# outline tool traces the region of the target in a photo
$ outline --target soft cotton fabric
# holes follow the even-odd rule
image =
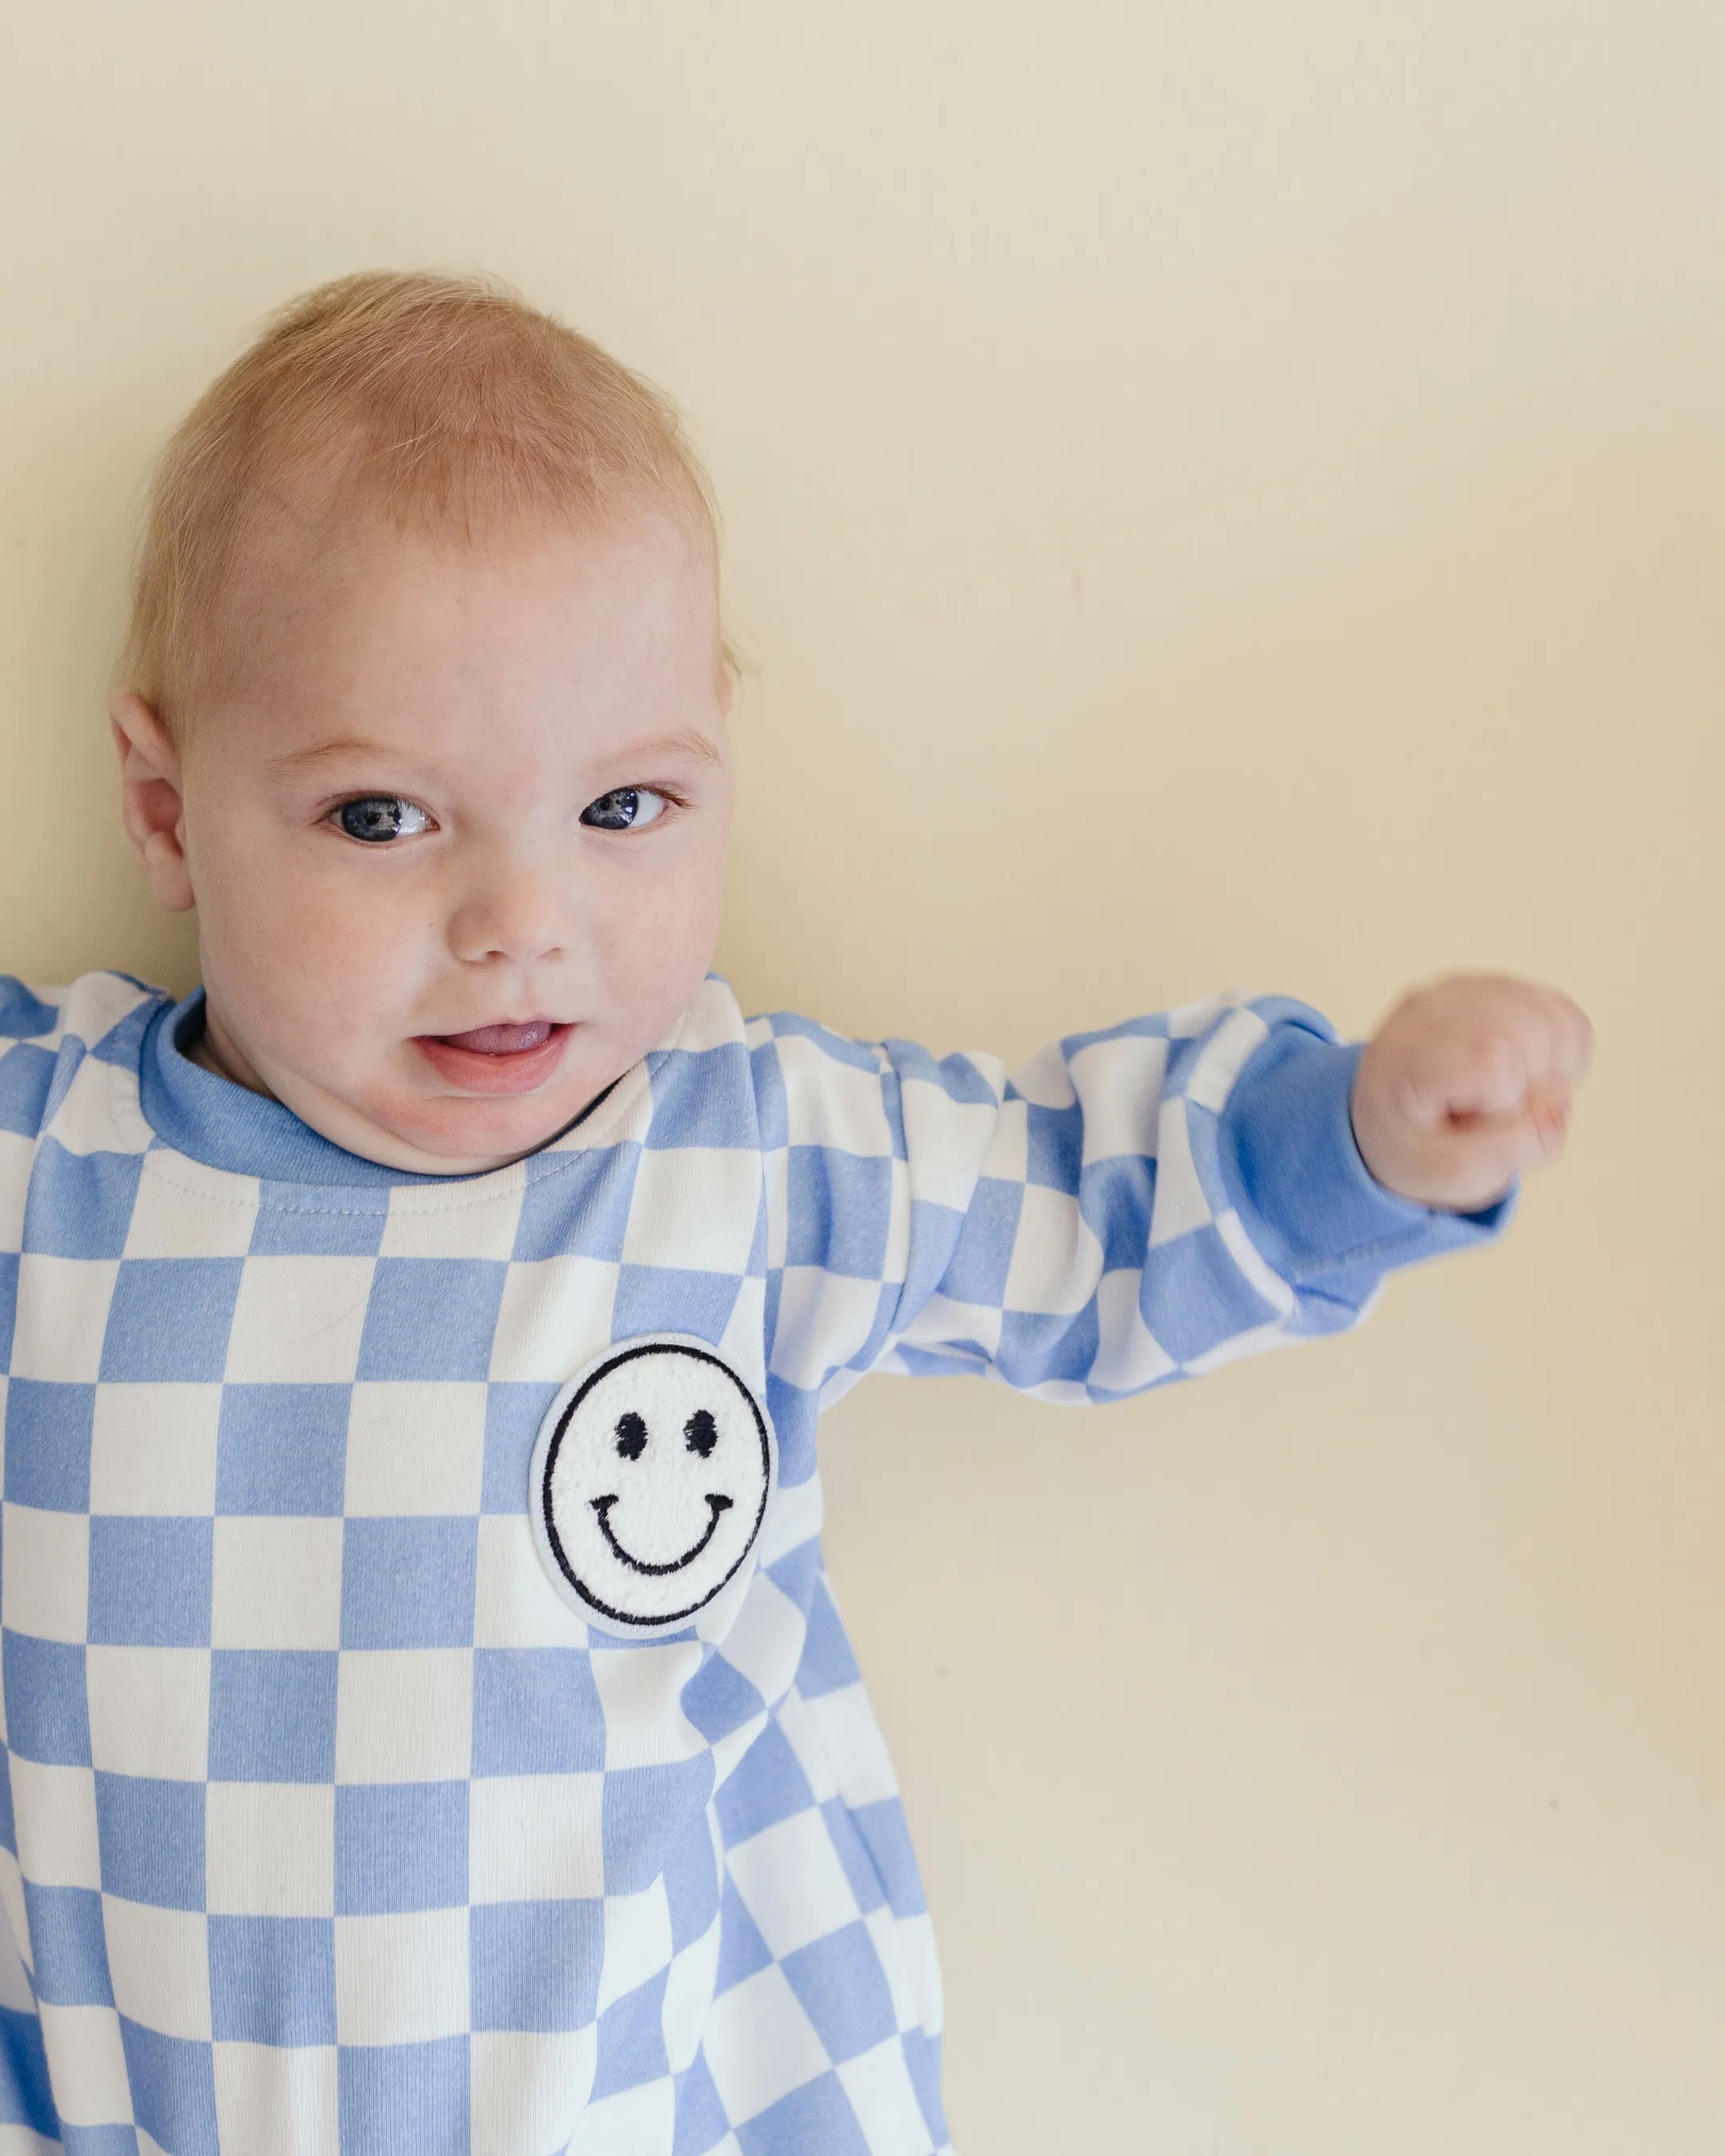
[[[867,1371],[982,1373],[1055,1401],[1104,1401],[1356,1318],[1387,1268],[1490,1235],[1503,1215],[1435,1216],[1381,1191],[1359,1163],[1347,1117],[1355,1054],[1298,1004],[1227,998],[1060,1042],[1009,1081],[993,1059],[850,1042],[792,1015],[745,1021],[722,982],[707,983],[678,1031],[557,1142],[514,1167],[465,1179],[413,1177],[359,1159],[186,1058],[202,1013],[112,973],[54,992],[0,982],[0,1364],[4,1414],[0,1635],[7,1773],[0,1784],[0,2152],[471,2155],[929,2156],[947,2147],[938,2090],[940,1989],[928,1920],[892,1773],[822,1568],[817,1412]],[[664,1333],[708,1343],[772,1417],[778,1481],[734,1592],[671,1638],[636,1642],[587,1625],[552,1586],[528,1522],[529,1457],[559,1389],[608,1347]]]

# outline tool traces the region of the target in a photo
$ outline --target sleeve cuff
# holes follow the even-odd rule
[[[1351,1301],[1362,1301],[1385,1271],[1490,1240],[1501,1232],[1514,1206],[1515,1189],[1483,1211],[1463,1214],[1438,1210],[1403,1199],[1375,1181],[1358,1151],[1349,1104],[1361,1045],[1336,1045],[1296,1022],[1277,1027],[1247,1063],[1225,1104],[1219,1135],[1220,1164],[1242,1224],[1261,1255],[1291,1286],[1310,1284]]]

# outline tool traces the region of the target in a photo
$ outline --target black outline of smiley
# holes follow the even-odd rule
[[[772,1453],[767,1423],[752,1391],[720,1356],[695,1346],[669,1341],[649,1341],[625,1348],[603,1360],[589,1373],[558,1419],[547,1447],[538,1496],[540,1516],[552,1553],[562,1575],[584,1603],[613,1621],[644,1629],[686,1622],[719,1594],[745,1563],[758,1537],[772,1487]],[[600,1380],[634,1359],[664,1354],[682,1355],[721,1371],[749,1406],[761,1445],[762,1493],[755,1520],[738,1557],[721,1578],[688,1609],[642,1615],[616,1609],[602,1600],[572,1570],[557,1532],[552,1502],[552,1479],[563,1436],[586,1397]],[[733,1499],[716,1512],[701,1542],[667,1572],[680,1569],[704,1551],[724,1511],[734,1506]],[[644,1573],[658,1569],[642,1565],[617,1546],[603,1510],[598,1515],[606,1540],[623,1562]]]

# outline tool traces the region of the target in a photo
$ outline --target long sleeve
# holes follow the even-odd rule
[[[833,1398],[865,1371],[979,1372],[1044,1397],[1076,1401],[1115,1399],[1286,1340],[1340,1329],[1357,1321],[1387,1270],[1491,1236],[1508,1203],[1465,1219],[1408,1204],[1377,1185],[1358,1156],[1348,1112],[1357,1050],[1342,1045],[1319,1014],[1287,998],[1219,999],[1058,1042],[1009,1079],[994,1058],[957,1055],[938,1060],[908,1042],[856,1045],[793,1017],[758,1020],[751,1030],[763,1140],[768,1149],[768,1295],[773,1376],[781,1384]]]

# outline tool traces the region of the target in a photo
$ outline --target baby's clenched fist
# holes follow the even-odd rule
[[[1475,1211],[1501,1198],[1522,1171],[1558,1158],[1562,1150],[1574,1087],[1585,1074],[1592,1049],[1592,1027],[1576,1004],[1557,990],[1504,976],[1458,975],[1410,993],[1398,1004],[1363,1051],[1352,1094],[1352,1124],[1361,1155],[1376,1181],[1409,1200],[1453,1211]]]

